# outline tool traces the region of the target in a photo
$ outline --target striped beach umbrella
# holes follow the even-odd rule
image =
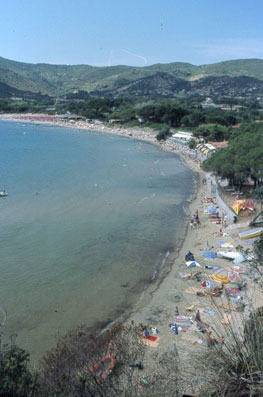
[[[243,280],[243,277],[238,274],[239,273],[234,272],[233,273],[229,273],[228,275],[229,281],[230,279],[231,284],[241,284]]]
[[[223,284],[227,284],[231,282],[230,281],[228,277],[224,275],[218,274],[214,274],[210,277],[215,281],[217,281]]]

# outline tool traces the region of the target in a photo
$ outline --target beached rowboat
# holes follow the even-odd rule
[[[263,235],[263,227],[258,228],[252,229],[239,233],[239,238],[242,239],[248,239],[260,236],[262,233]]]

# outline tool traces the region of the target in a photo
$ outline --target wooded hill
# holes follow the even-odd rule
[[[29,92],[52,96],[62,96],[73,92],[86,91],[96,95],[102,95],[155,96],[171,97],[180,95],[197,94],[210,95],[219,91],[220,95],[240,96],[249,97],[256,95],[260,96],[263,92],[263,59],[251,59],[235,60],[206,65],[197,66],[187,63],[176,62],[167,64],[159,64],[143,67],[120,66],[100,67],[85,65],[66,65],[32,64],[13,61],[0,57],[0,83],[6,84],[4,91],[0,86],[0,97],[5,98],[5,91],[17,94],[14,89]]]

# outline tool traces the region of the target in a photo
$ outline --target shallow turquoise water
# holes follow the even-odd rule
[[[0,305],[6,308],[8,315],[5,331],[5,335],[18,334],[17,342],[37,357],[54,343],[55,338],[80,323],[86,323],[91,326],[98,323],[106,324],[132,305],[160,267],[164,264],[169,252],[173,252],[184,223],[183,201],[193,192],[193,174],[176,155],[162,151],[153,145],[121,137],[79,130],[29,124],[24,126],[18,123],[0,122],[0,188],[5,188],[10,196],[0,199],[1,228],[0,233],[1,270],[0,285]],[[121,284],[129,282],[129,288],[122,288]]]

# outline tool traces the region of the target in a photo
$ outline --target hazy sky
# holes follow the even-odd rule
[[[71,64],[110,65],[122,64],[138,66],[179,61],[192,63],[197,65],[225,60],[243,58],[263,58],[263,0],[0,0],[0,13],[1,17],[0,30],[0,56],[19,61],[34,63],[42,62],[56,64]]]

